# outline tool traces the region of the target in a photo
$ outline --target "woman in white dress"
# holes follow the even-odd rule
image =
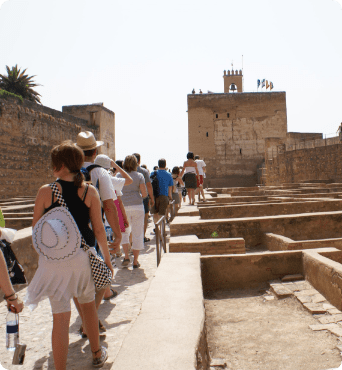
[[[80,304],[83,323],[88,336],[93,357],[93,367],[102,367],[108,356],[105,347],[100,347],[99,340],[99,331],[97,311],[95,305],[95,288],[88,253],[79,247],[75,249],[75,256],[68,259],[52,260],[47,256],[39,254],[39,265],[35,275],[29,286],[24,303],[34,309],[41,299],[49,298],[53,315],[52,346],[54,361],[56,370],[66,370],[69,339],[69,328],[71,313],[70,300],[76,296]],[[51,155],[54,178],[58,178],[56,183],[82,236],[90,247],[94,245],[95,237],[101,249],[106,264],[113,274],[104,226],[102,221],[100,200],[96,188],[83,182],[83,176],[80,170],[84,160],[83,151],[69,140],[53,148]],[[49,185],[44,185],[39,190],[35,203],[33,219],[33,228],[40,223],[43,215],[54,208],[58,213],[59,204]],[[66,235],[70,235],[73,230],[69,222],[66,227],[71,228]],[[92,231],[89,227],[89,218],[92,226]]]

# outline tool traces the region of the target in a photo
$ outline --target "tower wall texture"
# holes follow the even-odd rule
[[[189,150],[199,155],[201,159],[205,160],[207,167],[207,174],[206,185],[210,187],[235,186],[253,186],[258,183],[257,170],[265,160],[265,139],[270,137],[277,138],[285,138],[287,131],[286,100],[286,92],[269,92],[264,93],[193,94],[188,95],[188,118],[189,140]]]

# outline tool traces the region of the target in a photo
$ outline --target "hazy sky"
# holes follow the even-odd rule
[[[0,2],[0,73],[6,73],[5,65],[27,68],[30,75],[36,75],[36,82],[43,84],[37,90],[42,96],[43,105],[59,110],[65,105],[86,104],[101,102],[116,114],[116,155],[118,159],[137,151],[151,169],[160,157],[165,157],[169,167],[183,163],[188,149],[187,108],[187,95],[193,90],[223,92],[223,70],[231,69],[232,61],[235,69],[241,69],[243,56],[244,84],[245,92],[257,91],[257,79],[267,79],[273,82],[275,91],[286,91],[288,131],[319,132],[332,136],[342,121],[342,1],[330,0],[225,0],[122,1],[110,0],[8,0]]]

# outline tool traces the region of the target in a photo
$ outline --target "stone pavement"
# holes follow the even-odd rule
[[[127,268],[121,268],[120,262],[123,258],[118,258],[115,270],[115,281],[111,286],[120,292],[118,296],[110,301],[104,301],[99,310],[99,317],[107,329],[106,335],[101,336],[101,344],[108,348],[109,357],[103,368],[110,370],[125,338],[139,314],[141,307],[157,268],[155,245],[155,236],[151,234],[154,225],[152,220],[148,225],[146,236],[151,238],[150,242],[145,243],[145,248],[141,253],[139,259],[141,267],[133,270],[132,265]],[[45,300],[32,312],[26,307],[20,315],[20,342],[27,345],[25,361],[21,369],[55,369],[53,362],[51,343],[52,317],[49,301]],[[92,357],[88,340],[81,338],[78,332],[81,322],[76,309],[72,303],[72,309],[70,325],[70,336],[67,369],[92,369],[91,361]],[[6,313],[6,306],[4,301],[0,302],[0,364],[6,369],[17,369],[17,365],[12,365],[13,352],[8,352],[5,347]],[[26,293],[26,288],[19,291],[19,295],[22,299]],[[167,231],[169,236],[169,227]]]

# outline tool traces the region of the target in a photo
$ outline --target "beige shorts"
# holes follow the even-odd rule
[[[152,208],[150,212],[153,214],[157,213],[160,215],[164,215],[166,214],[166,210],[168,206],[169,202],[169,200],[168,196],[163,195],[159,195],[155,200],[155,204]]]

